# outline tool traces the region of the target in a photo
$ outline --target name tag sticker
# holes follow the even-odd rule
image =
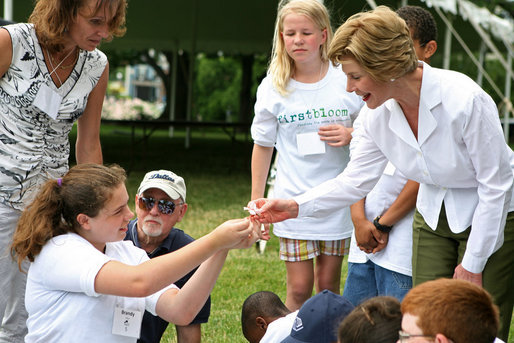
[[[388,162],[385,169],[383,173],[384,174],[391,176],[393,176],[395,172],[396,168],[391,162]]]
[[[310,132],[304,133],[297,134],[297,148],[299,153],[303,155],[322,154],[326,152],[325,142],[320,140],[320,137],[317,132]]]
[[[47,114],[53,119],[57,119],[58,111],[61,104],[63,98],[49,87],[43,83],[40,87],[36,96],[32,104],[42,111]]]
[[[140,332],[142,320],[142,315],[141,311],[137,310],[128,310],[121,307],[117,307],[115,308],[112,332],[112,334],[136,338],[140,338]]]

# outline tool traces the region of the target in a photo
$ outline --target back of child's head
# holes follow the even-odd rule
[[[400,303],[396,298],[387,296],[379,296],[367,300],[360,304],[341,322],[338,332],[339,342],[342,343],[396,343],[399,337],[398,333],[401,328],[401,324],[402,316],[400,308]]]
[[[320,57],[323,62],[328,61],[328,49],[333,33],[330,22],[329,12],[321,0],[284,0],[279,3],[277,16],[275,24],[272,53],[268,73],[272,76],[273,85],[278,92],[283,95],[287,95],[287,85],[291,77],[294,73],[294,60],[287,54],[282,36],[284,18],[289,14],[293,13],[306,16],[321,30],[326,30],[326,40],[320,48]]]
[[[401,308],[403,314],[409,314],[418,317],[417,324],[424,334],[434,336],[439,333],[444,335],[456,343],[465,343],[469,342],[480,343],[486,343],[494,341],[499,329],[499,318],[498,309],[494,303],[492,297],[484,288],[465,280],[443,278],[425,282],[411,289],[407,294],[402,302]]]
[[[307,300],[301,307],[298,312],[289,335],[280,342],[283,343],[298,343],[305,342],[328,343],[335,343],[337,340],[337,328],[339,324],[354,308],[353,304],[343,296],[325,289]]]
[[[247,297],[243,304],[241,317],[243,334],[247,331],[251,324],[255,322],[255,317],[268,317],[273,318],[287,315],[290,311],[285,305],[277,294],[269,291],[260,291],[255,293],[254,293]]]

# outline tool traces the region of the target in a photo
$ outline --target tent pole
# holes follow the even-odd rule
[[[446,24],[446,26],[444,43],[443,62],[443,68],[446,69],[450,69],[451,54],[452,36],[451,28],[452,26],[452,19],[451,16]],[[438,9],[439,8],[435,7],[437,12]],[[438,12],[441,16],[441,13]]]
[[[4,15],[3,13],[4,19],[5,19],[9,21],[13,21],[13,9],[12,0],[4,0]]]
[[[375,9],[377,6],[375,1],[373,0],[366,0],[369,5],[372,9]]]
[[[132,82],[134,71],[134,70],[133,66],[127,64],[125,67],[125,74],[124,81],[125,95],[128,95],[133,94],[132,91],[131,86],[132,88]]]
[[[190,54],[190,58],[188,78],[187,101],[186,121],[191,121],[192,113],[192,105],[193,91],[194,73],[195,55],[194,48]],[[185,147],[187,150],[190,146],[191,134],[191,129],[188,125],[186,128],[185,143]]]
[[[178,43],[173,52],[173,59],[171,62],[169,73],[170,78],[170,89],[169,94],[166,95],[170,97],[169,119],[170,121],[174,121],[176,117],[176,99],[177,77],[178,53]],[[171,139],[174,135],[174,127],[170,125],[168,135]]]
[[[512,69],[512,55],[509,53],[507,56],[507,66],[505,82],[505,92],[504,105],[503,103],[504,109],[504,133],[505,139],[508,144],[510,135],[510,114],[513,110],[512,102],[510,97],[511,93],[511,82],[513,74]]]
[[[187,108],[186,117],[187,121],[191,121],[192,115],[193,89],[194,78],[194,74],[196,55],[196,44],[197,34],[198,26],[197,28],[198,6],[198,0],[195,0],[193,6],[192,32],[192,36],[190,59],[188,78]],[[186,150],[190,147],[191,133],[191,128],[186,126],[185,145]]]
[[[479,62],[482,67],[483,68],[484,68],[485,54],[487,50],[486,44],[485,44],[482,40],[480,44],[479,57]],[[483,75],[482,69],[480,68],[478,68],[478,72],[477,76],[476,83],[482,87]]]

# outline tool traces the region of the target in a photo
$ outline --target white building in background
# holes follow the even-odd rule
[[[166,93],[165,88],[160,78],[151,66],[144,64],[139,64],[132,66],[126,66],[125,73],[125,87],[128,96],[151,102],[166,102]]]

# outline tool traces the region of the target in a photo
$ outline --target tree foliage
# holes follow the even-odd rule
[[[194,116],[202,120],[212,121],[219,120],[231,119],[232,113],[237,112],[239,105],[239,95],[241,79],[241,63],[237,58],[231,57],[209,57],[200,53],[196,61],[196,75],[194,87]]]
[[[209,56],[200,54],[196,61],[196,71],[194,95],[194,115],[204,120],[216,121],[223,120],[229,120],[236,121],[239,107],[242,75],[241,60],[241,56]],[[254,60],[252,75],[252,85],[251,89],[252,99],[250,99],[253,108],[257,86],[265,73],[267,60],[267,56],[259,55]]]

